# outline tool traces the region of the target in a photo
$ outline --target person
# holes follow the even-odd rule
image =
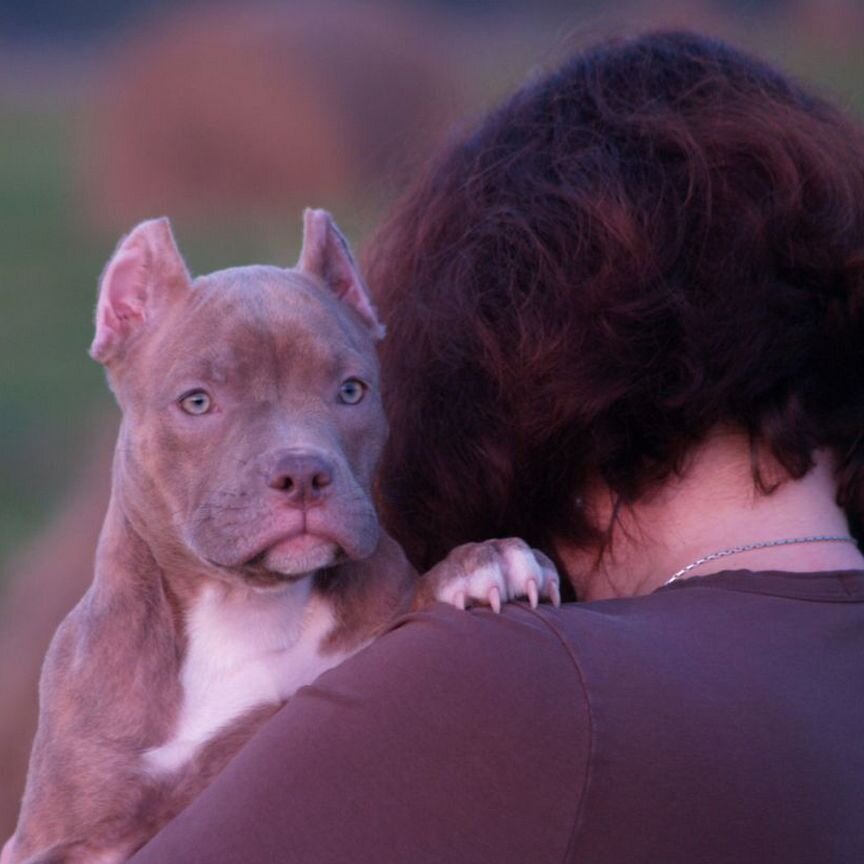
[[[436,159],[382,226],[369,255],[369,273],[390,327],[382,354],[392,437],[381,471],[380,496],[389,526],[421,569],[459,543],[516,534],[552,554],[580,600],[558,609],[511,604],[500,614],[437,607],[409,616],[360,654],[298,693],[196,802],[132,859],[136,862],[629,862],[822,862],[864,861],[864,561],[857,547],[864,522],[864,140],[853,121],[779,72],[719,42],[695,34],[662,32],[596,45],[518,91]]]

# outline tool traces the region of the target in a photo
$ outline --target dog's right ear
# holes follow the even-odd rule
[[[190,287],[190,276],[176,245],[169,220],[165,217],[140,223],[131,233],[121,240],[102,274],[96,313],[96,330],[89,354],[96,360],[106,365],[123,354],[130,341],[145,323],[176,296]]]

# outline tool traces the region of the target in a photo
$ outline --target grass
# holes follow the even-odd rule
[[[0,219],[6,230],[0,232],[0,416],[0,560],[30,532],[68,482],[70,467],[79,451],[86,416],[99,406],[101,386],[99,372],[85,357],[98,250],[76,227],[71,204],[70,173],[64,152],[66,118],[56,112],[23,110],[7,107],[0,108]]]

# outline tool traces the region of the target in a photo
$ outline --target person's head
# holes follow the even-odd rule
[[[552,552],[554,539],[601,548],[610,526],[595,523],[581,501],[593,489],[604,487],[623,505],[634,503],[686,467],[687,454],[717,428],[740,429],[750,437],[756,487],[760,453],[769,454],[794,478],[805,475],[818,448],[832,452],[837,468],[840,501],[860,534],[864,503],[864,137],[850,120],[773,69],[717,41],[687,33],[659,33],[595,47],[522,89],[437,159],[398,206],[373,243],[368,260],[370,280],[389,326],[382,357],[392,435],[379,480],[387,523],[418,566],[428,566],[460,542],[514,534]]]

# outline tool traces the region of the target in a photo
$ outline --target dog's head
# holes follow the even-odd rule
[[[325,211],[306,211],[303,250],[295,269],[256,266],[228,269],[192,280],[177,249],[167,218],[142,223],[120,243],[102,275],[91,355],[103,364],[124,415],[115,464],[115,494],[129,521],[167,565],[204,568],[224,578],[266,588],[344,560],[368,557],[378,545],[379,529],[369,490],[386,434],[374,342],[384,334],[346,241]]]

